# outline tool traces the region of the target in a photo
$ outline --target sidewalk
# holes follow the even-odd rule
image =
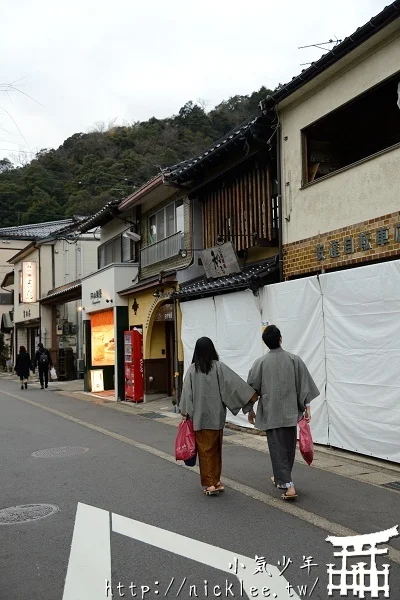
[[[400,493],[400,465],[393,463],[360,455],[334,448],[316,445],[314,456],[313,467],[348,478],[379,487],[383,486],[390,490]],[[104,398],[94,398],[93,395],[65,389],[58,394],[71,397],[118,411],[156,421],[176,428],[180,422],[180,415],[174,412],[174,407],[169,399],[165,398],[147,403],[118,402]],[[241,446],[268,454],[266,436],[255,430],[240,428],[238,426],[227,423],[224,431],[225,443]],[[304,461],[299,451],[296,456],[296,462],[305,465]]]

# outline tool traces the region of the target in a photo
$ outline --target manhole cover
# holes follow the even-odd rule
[[[21,523],[29,522],[47,517],[55,513],[60,509],[57,506],[48,504],[31,504],[29,505],[23,505],[1,509],[0,510],[0,525],[18,524]]]
[[[155,413],[149,412],[147,413],[143,413],[142,416],[146,418],[152,419],[165,418],[165,416],[159,413]]]
[[[62,447],[56,448],[45,449],[32,453],[32,456],[40,458],[53,458],[66,457],[78,455],[87,452],[90,448],[80,447]]]
[[[382,484],[382,487],[384,487],[398,491],[400,491],[400,481],[395,481],[386,484]]]

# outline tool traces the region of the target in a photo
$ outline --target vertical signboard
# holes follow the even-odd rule
[[[91,315],[91,334],[92,356],[92,367],[112,366],[115,365],[115,350],[114,327],[114,319],[113,310],[111,310],[95,313]]]
[[[21,293],[22,303],[37,303],[37,263],[33,261],[27,261],[22,263],[22,286]]]

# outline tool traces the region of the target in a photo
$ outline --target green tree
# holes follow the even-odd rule
[[[52,197],[45,191],[38,187],[35,187],[32,193],[32,201],[29,208],[23,218],[24,223],[37,223],[51,221],[61,219],[65,217],[65,213],[57,202],[54,197]]]

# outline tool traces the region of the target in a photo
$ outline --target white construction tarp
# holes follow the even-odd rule
[[[367,455],[400,463],[400,261],[393,261],[271,285],[261,289],[258,298],[249,291],[182,303],[182,335],[185,357],[185,372],[190,364],[196,340],[205,335],[213,340],[222,360],[245,380],[253,361],[267,350],[261,340],[263,325],[276,324],[281,330],[285,349],[300,356],[308,367],[320,391],[320,396],[313,401],[311,427],[315,443],[326,444]],[[242,412],[235,417],[228,412],[227,421],[247,427],[252,427]]]
[[[192,361],[194,349],[197,339],[204,337],[208,337],[216,344],[216,332],[215,303],[213,298],[206,298],[182,303],[180,304],[182,319],[181,336],[184,355],[184,376]]]
[[[184,373],[189,368],[197,339],[204,336],[210,338],[214,343],[221,360],[245,380],[253,363],[263,352],[263,346],[261,338],[262,331],[260,298],[254,296],[251,291],[244,291],[210,298],[181,303],[182,319],[182,338],[184,350]],[[228,411],[228,421],[242,426],[251,427],[246,416],[241,411],[236,417]]]
[[[324,329],[322,310],[322,298],[317,276],[305,279],[299,279],[268,286],[264,288],[262,315],[265,324],[275,324],[281,331],[284,349],[301,357],[309,370],[320,392],[320,396],[312,402],[312,414],[311,427],[313,438],[316,443],[328,444],[328,412],[325,394],[326,376],[325,368]]]
[[[322,275],[320,279],[324,300],[326,336],[327,382],[327,398],[329,409],[329,442],[333,446],[400,463],[400,260]]]

